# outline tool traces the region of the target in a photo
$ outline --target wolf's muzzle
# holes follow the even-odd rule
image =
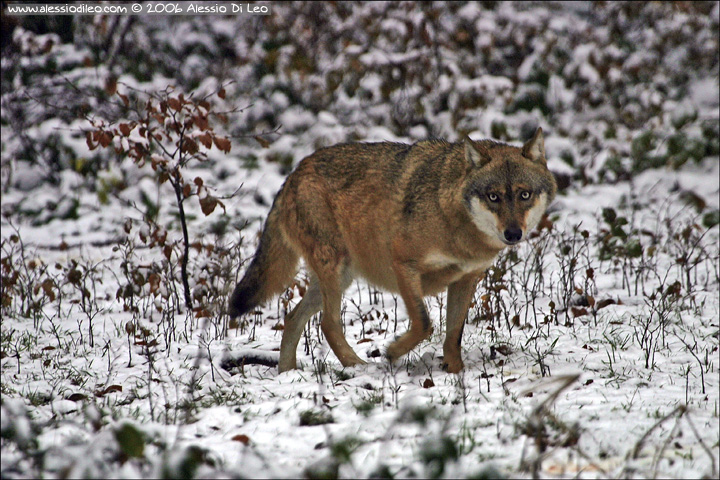
[[[521,239],[523,234],[522,229],[516,227],[512,227],[504,230],[504,235],[505,241],[509,244],[514,244],[518,243]]]

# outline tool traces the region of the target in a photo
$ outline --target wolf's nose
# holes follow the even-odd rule
[[[522,229],[515,227],[505,229],[504,234],[505,239],[509,243],[516,243],[520,241],[522,237]]]

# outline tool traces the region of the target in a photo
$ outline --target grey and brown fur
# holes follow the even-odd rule
[[[422,298],[447,290],[447,328],[444,346],[444,369],[456,373],[463,369],[460,346],[465,316],[479,280],[501,250],[525,238],[538,222],[557,191],[554,178],[546,166],[543,133],[540,128],[522,148],[487,140],[450,143],[439,140],[422,141],[412,145],[397,143],[350,143],[324,148],[302,160],[278,193],[264,227],[256,255],[229,300],[229,314],[236,318],[283,291],[295,276],[301,256],[310,270],[310,285],[304,297],[286,317],[280,350],[279,371],[296,368],[296,348],[309,317],[323,310],[321,327],[329,345],[344,367],[365,363],[345,340],[340,318],[342,294],[354,277],[362,277],[374,285],[401,295],[410,319],[410,329],[389,346],[385,356],[393,362],[430,336],[433,326]]]

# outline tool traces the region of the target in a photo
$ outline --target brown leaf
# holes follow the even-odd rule
[[[571,311],[572,311],[574,317],[578,317],[586,315],[589,313],[587,309],[583,307],[581,308],[575,307],[571,307]]]
[[[125,324],[125,330],[128,335],[134,334],[136,330],[137,326],[134,322],[130,321]]]
[[[261,147],[266,149],[270,147],[270,142],[262,137],[258,135],[257,135],[253,137],[261,146]]]
[[[120,123],[118,127],[123,136],[128,137],[131,131],[131,127],[126,123]]]
[[[545,214],[540,221],[537,227],[537,230],[548,229],[546,230],[551,231],[553,227],[553,222],[552,222],[547,214]]]
[[[185,184],[183,187],[183,195],[185,198],[189,197],[192,193],[192,188],[191,184]]]
[[[111,132],[103,131],[100,135],[99,137],[99,141],[100,145],[104,148],[108,147],[112,141],[113,136]]]
[[[184,153],[187,153],[191,155],[195,154],[199,151],[199,147],[195,141],[189,138],[185,138],[182,144],[182,149],[180,150]]]
[[[176,111],[180,110],[182,106],[180,102],[177,98],[170,97],[167,102],[167,105],[172,109]]]
[[[208,130],[209,126],[209,122],[207,117],[208,116],[199,114],[193,117],[195,123],[199,129],[203,131]]]
[[[48,297],[50,301],[54,301],[56,297],[53,289],[55,285],[53,280],[49,279],[47,279],[42,282],[42,288],[44,292]]]
[[[614,304],[618,303],[613,299],[609,298],[610,299],[604,299],[597,302],[597,310],[599,310],[613,304]]]
[[[117,91],[117,78],[113,76],[111,76],[106,79],[105,88],[105,92],[109,95],[114,95]]]
[[[219,98],[224,99],[225,99],[226,95],[226,92],[224,88],[221,88],[218,92],[217,94]]]
[[[148,282],[150,286],[150,294],[154,294],[159,290],[160,286],[160,276],[155,273],[151,273],[148,278]]]
[[[435,385],[432,379],[428,378],[424,380],[423,384],[423,388],[431,388],[435,386]]]
[[[197,176],[194,180],[195,185],[199,187],[201,187],[203,186],[203,182],[202,178],[198,177]]]
[[[215,136],[214,139],[215,146],[219,149],[225,153],[229,153],[231,149],[231,142],[227,138]]]
[[[207,132],[203,133],[203,134],[196,136],[196,138],[204,147],[208,149],[212,147],[212,139],[211,135]]]
[[[79,284],[82,279],[82,274],[77,268],[73,268],[68,272],[67,276],[67,280],[71,283],[77,285]]]
[[[364,339],[360,339],[357,343],[358,344],[370,342],[372,342],[372,339],[368,338],[362,338]]]
[[[74,393],[67,397],[66,398],[66,399],[74,402],[78,402],[87,399],[87,396],[83,394],[78,393]]]
[[[506,344],[500,344],[495,347],[496,351],[502,355],[507,356],[513,353],[512,347],[510,345]]]
[[[125,95],[118,93],[117,94],[120,98],[126,107],[129,106],[129,98]]]
[[[118,385],[112,385],[105,388],[106,389],[96,391],[95,394],[96,397],[102,397],[109,393],[116,392],[122,392],[123,390],[122,386]]]
[[[199,202],[203,213],[207,216],[213,212],[216,207],[218,202],[216,198],[212,196],[208,195],[207,197],[199,199]]]
[[[239,442],[245,444],[243,445],[248,445],[250,441],[249,437],[243,434],[239,434],[232,437],[231,440]]]
[[[88,146],[91,151],[97,148],[97,144],[93,142],[93,135],[90,131],[86,132],[86,142]]]

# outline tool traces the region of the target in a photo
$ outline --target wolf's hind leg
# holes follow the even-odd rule
[[[293,310],[286,315],[284,322],[284,330],[282,336],[278,369],[280,373],[297,368],[296,353],[298,344],[305,326],[310,318],[315,314],[320,311],[322,304],[322,295],[317,278],[313,275],[310,280],[310,284],[301,301],[297,304]]]
[[[347,267],[340,267],[332,270],[326,269],[322,273],[318,273],[323,300],[323,311],[321,328],[331,348],[344,367],[367,363],[356,354],[345,338],[340,319],[342,294],[352,281],[352,276]]]

